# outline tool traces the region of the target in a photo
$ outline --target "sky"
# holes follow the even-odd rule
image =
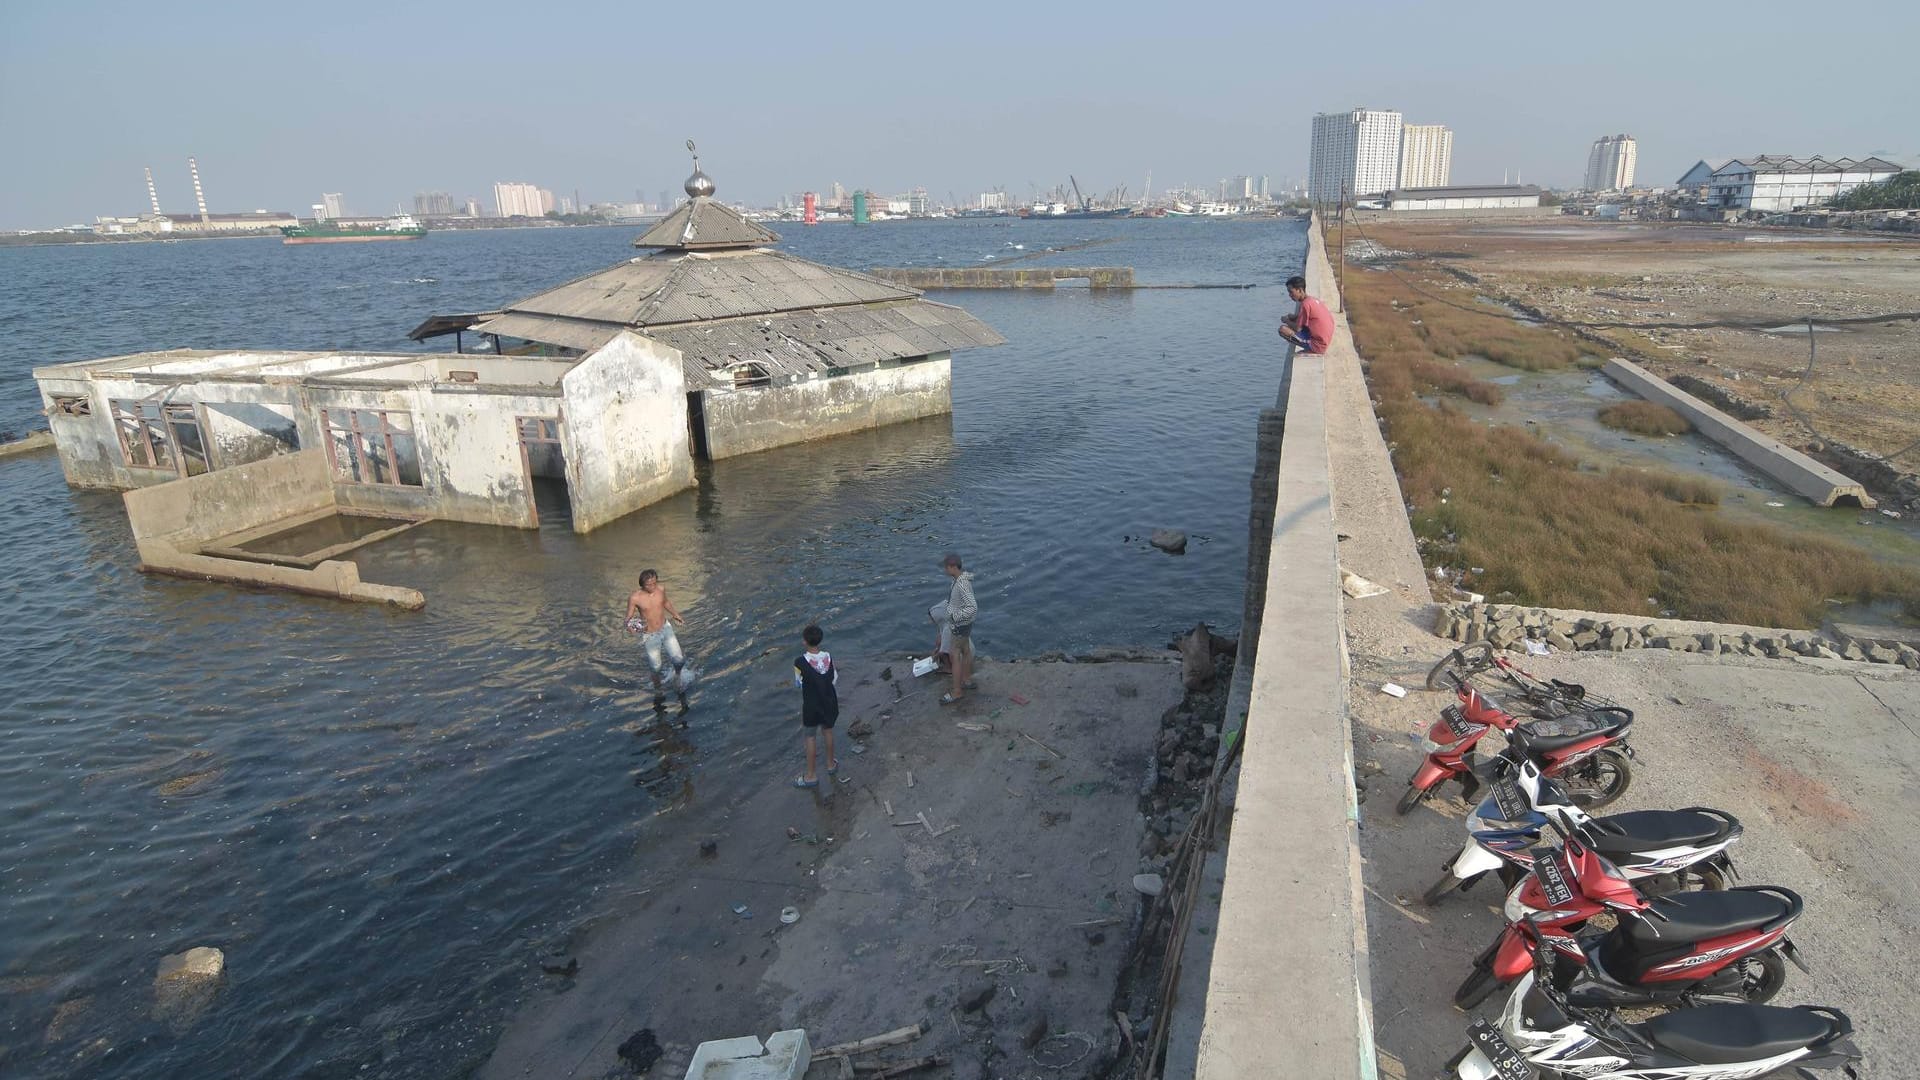
[[[277,209],[302,214],[326,192],[340,192],[354,214],[409,209],[418,190],[491,201],[494,181],[527,181],[595,203],[677,192],[690,167],[683,143],[693,137],[722,198],[760,204],[836,182],[891,194],[924,185],[938,202],[1003,186],[1017,201],[1075,177],[1087,191],[1212,184],[1225,176],[1269,174],[1276,185],[1305,175],[1312,115],[1367,105],[1454,129],[1453,183],[1578,184],[1593,139],[1618,132],[1638,138],[1640,184],[1669,184],[1694,162],[1757,154],[1879,155],[1920,167],[1920,80],[1913,63],[1920,8],[1908,0],[1797,5],[1753,0],[1734,10],[1714,5],[1316,4],[903,4],[513,2],[276,4],[4,0],[0,19],[0,229],[63,225],[147,209],[142,168],[152,167],[164,210],[193,208],[186,158],[197,157],[211,210]]]

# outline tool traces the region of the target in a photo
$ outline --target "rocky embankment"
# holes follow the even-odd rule
[[[1629,616],[1593,616],[1518,606],[1458,603],[1441,606],[1434,631],[1442,637],[1471,645],[1485,641],[1500,649],[1520,653],[1546,648],[1558,651],[1621,651],[1639,648],[1660,648],[1682,652],[1776,658],[1802,656],[1900,665],[1920,671],[1920,651],[1903,641],[1797,630],[1761,630],[1694,623],[1676,625],[1666,620],[1637,619]]]

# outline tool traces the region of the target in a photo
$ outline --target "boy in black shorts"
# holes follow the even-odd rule
[[[794,661],[794,684],[802,691],[802,720],[806,759],[806,771],[792,782],[798,788],[817,788],[815,730],[824,730],[828,774],[836,774],[841,766],[834,753],[833,730],[838,715],[837,672],[830,654],[820,647],[825,635],[818,625],[808,625],[802,633],[806,651]]]

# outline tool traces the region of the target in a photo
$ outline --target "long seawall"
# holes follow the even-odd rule
[[[1198,1011],[1197,1040],[1170,1045],[1166,1077],[1179,1075],[1174,1063],[1190,1059],[1200,1080],[1293,1076],[1332,1080],[1376,1080],[1369,964],[1347,697],[1347,671],[1327,425],[1330,366],[1359,364],[1342,312],[1327,356],[1293,355],[1274,407],[1261,415],[1255,464],[1246,624],[1240,676],[1228,708],[1228,724],[1243,715],[1241,762],[1233,791],[1219,905],[1201,1002],[1181,1000],[1179,1008]],[[1343,311],[1317,221],[1310,224],[1305,274],[1309,292]],[[1182,982],[1183,996],[1201,984],[1197,973]]]

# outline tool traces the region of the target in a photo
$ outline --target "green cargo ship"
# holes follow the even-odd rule
[[[283,244],[336,243],[387,240],[414,240],[425,236],[427,230],[410,215],[398,215],[372,227],[342,226],[326,221],[317,221],[310,225],[282,226]]]

